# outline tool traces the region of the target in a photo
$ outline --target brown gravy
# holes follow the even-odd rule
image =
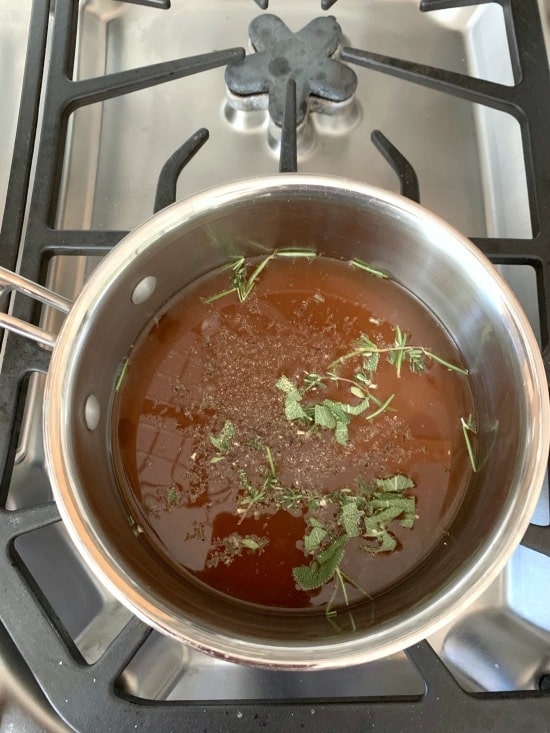
[[[396,325],[409,334],[409,343],[425,347],[453,364],[463,363],[449,336],[421,303],[394,281],[378,278],[340,261],[318,257],[311,259],[273,259],[262,272],[249,296],[241,304],[234,293],[205,304],[204,299],[228,288],[228,272],[208,274],[180,292],[145,329],[129,355],[126,372],[112,404],[113,459],[131,520],[144,529],[138,541],[148,541],[171,565],[226,594],[252,603],[288,608],[325,606],[334,592],[334,579],[319,589],[307,591],[298,588],[292,569],[310,562],[304,553],[304,538],[311,513],[306,506],[289,511],[260,503],[243,509],[240,470],[253,485],[261,485],[267,470],[265,446],[269,447],[280,485],[324,493],[355,485],[358,476],[366,482],[399,474],[412,478],[416,518],[412,530],[393,520],[389,529],[397,544],[394,551],[374,554],[358,550],[361,538],[350,539],[340,568],[364,590],[348,585],[348,604],[368,594],[372,598],[400,581],[426,557],[446,532],[462,500],[471,472],[460,420],[474,411],[468,378],[429,360],[423,373],[413,374],[404,364],[398,379],[396,369],[382,353],[372,389],[381,402],[394,393],[390,407],[372,419],[365,419],[372,410],[350,419],[347,445],[336,443],[334,430],[320,429],[309,436],[307,427],[286,418],[283,393],[274,385],[283,374],[303,386],[304,373],[325,374],[332,362],[351,350],[362,332],[381,346],[394,343]],[[309,390],[302,403],[325,399],[357,403],[347,382],[328,382],[325,389]],[[218,436],[229,420],[235,433],[225,454],[216,449],[210,436]],[[338,377],[352,379],[358,362],[352,359],[338,366]],[[341,594],[333,602],[336,607],[344,602]],[[251,547],[237,546],[246,537]]]

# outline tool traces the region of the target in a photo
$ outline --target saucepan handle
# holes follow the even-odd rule
[[[17,291],[56,309],[64,313],[68,313],[72,305],[71,301],[32,281],[0,266],[0,290],[4,292]],[[57,335],[6,313],[0,312],[0,327],[30,339],[48,348],[53,348],[57,339]]]

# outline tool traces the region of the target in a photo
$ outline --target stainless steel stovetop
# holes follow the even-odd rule
[[[355,66],[358,77],[357,114],[351,125],[331,125],[319,116],[311,120],[307,145],[299,146],[298,165],[302,172],[329,173],[399,191],[398,180],[370,141],[370,130],[378,128],[407,155],[419,175],[421,202],[468,236],[531,237],[531,229],[519,125],[510,116]],[[267,112],[236,113],[227,105],[223,69],[213,70],[78,110],[72,117],[58,227],[76,229],[131,229],[152,212],[157,175],[168,156],[199,127],[208,126],[211,139],[179,177],[178,198],[226,180],[276,172],[278,156],[269,140]],[[311,700],[311,715],[315,715],[316,700],[347,697],[423,694],[424,683],[403,653],[351,670],[309,673],[259,671],[214,660],[154,632],[124,672],[120,683],[128,692],[146,699],[194,700]],[[464,616],[429,640],[464,688],[470,691],[537,690],[540,676],[550,671],[550,588],[539,581],[550,573],[550,559],[520,546],[500,578]],[[80,1],[77,75],[84,78],[247,43],[247,24],[262,12],[252,0],[173,0],[169,13],[109,0]],[[506,84],[513,82],[501,6],[497,4],[420,14],[417,0],[341,0],[331,10],[342,27],[346,44]],[[61,523],[18,538],[16,549],[88,662],[96,661],[129,617],[129,613],[93,581],[72,548]],[[0,42],[3,103],[0,113],[0,198],[3,205],[13,143],[30,13],[30,0],[0,0]],[[1,731],[66,730],[30,678],[15,670],[16,653],[0,635]],[[7,508],[13,509],[52,498],[44,467],[40,414],[42,377],[33,377]],[[73,298],[98,260],[59,256],[50,269],[50,286]],[[539,322],[534,269],[524,266],[501,267],[538,333]],[[294,31],[322,13],[316,0],[272,0],[269,11],[278,15]],[[548,525],[548,490],[546,486],[534,522]]]

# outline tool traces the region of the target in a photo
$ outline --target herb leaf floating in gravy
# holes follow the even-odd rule
[[[190,575],[220,592],[250,603],[279,608],[319,608],[336,631],[344,625],[354,629],[353,604],[368,603],[410,574],[438,544],[442,533],[448,531],[476,465],[476,416],[467,373],[455,345],[433,315],[413,296],[381,270],[357,259],[347,263],[316,255],[312,249],[282,248],[260,258],[237,257],[183,289],[148,325],[128,355],[124,376],[113,395],[112,421],[114,462],[124,503],[141,530],[134,541],[147,542],[186,577]]]

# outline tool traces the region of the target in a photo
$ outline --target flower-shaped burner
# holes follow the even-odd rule
[[[338,51],[343,31],[333,16],[317,17],[296,33],[292,33],[280,18],[271,14],[264,14],[251,21],[249,28],[250,40],[256,52],[226,68],[225,79],[229,93],[229,102],[235,109],[244,110],[269,109],[270,117],[277,127],[282,127],[288,79],[294,79],[296,87],[297,124],[303,123],[308,111],[319,111],[330,115],[335,113],[353,97],[357,84],[356,74],[349,67],[332,57]]]

